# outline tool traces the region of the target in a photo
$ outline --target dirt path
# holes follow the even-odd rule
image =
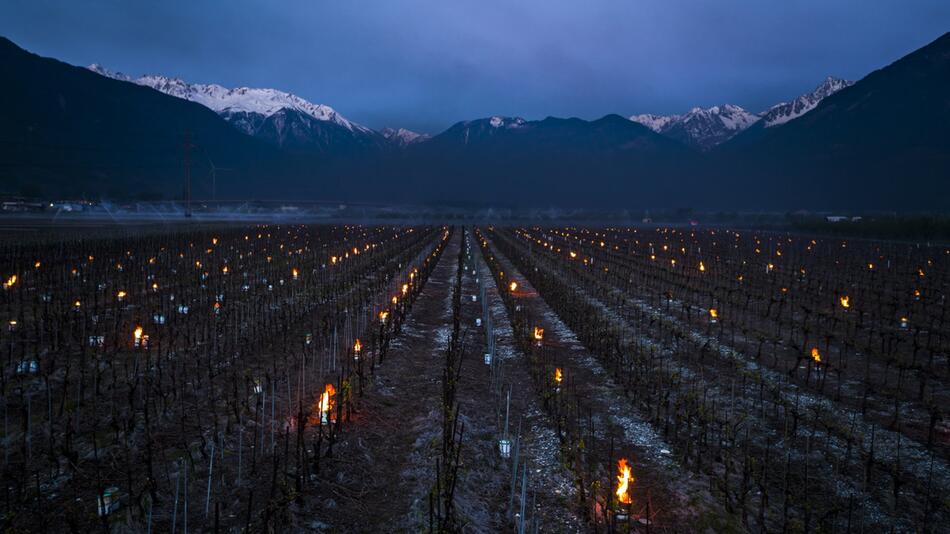
[[[357,410],[333,446],[333,456],[322,460],[317,488],[303,498],[297,515],[300,529],[305,531],[370,532],[419,531],[426,522],[428,509],[427,493],[434,478],[434,459],[437,454],[441,430],[441,380],[444,355],[451,324],[451,294],[461,233],[456,231],[412,309],[399,336],[392,345],[386,359],[369,379],[363,395],[356,402]]]
[[[462,331],[467,329],[466,346],[457,392],[461,418],[466,426],[466,436],[462,448],[463,468],[457,493],[458,511],[465,521],[464,530],[468,532],[496,532],[515,529],[515,514],[519,514],[524,468],[527,465],[526,508],[526,531],[536,524],[540,532],[584,532],[587,528],[576,512],[576,493],[570,474],[561,463],[559,442],[552,421],[543,410],[524,354],[515,347],[512,329],[496,285],[478,251],[477,243],[472,243],[462,282]],[[506,404],[510,389],[509,436],[518,447],[518,476],[513,477],[514,450],[511,458],[504,459],[499,455],[498,441],[503,436]],[[486,365],[484,355],[488,351],[487,336],[489,317],[482,317],[486,309],[494,326],[495,350],[493,365]],[[482,320],[481,326],[475,326],[477,318]]]

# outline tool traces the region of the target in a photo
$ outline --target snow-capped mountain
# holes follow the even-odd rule
[[[386,142],[380,134],[369,128],[350,121],[328,106],[321,104],[314,104],[293,94],[277,90],[243,87],[231,89],[215,84],[191,84],[180,79],[157,75],[149,75],[133,78],[120,72],[113,72],[96,63],[86,68],[101,75],[150,87],[163,93],[198,103],[210,108],[235,127],[249,135],[263,138],[285,148],[325,152],[341,148],[374,147]]]
[[[667,116],[650,114],[642,114],[629,117],[630,120],[646,126],[655,132],[660,133],[668,127],[673,122],[679,120],[680,115],[671,115]]]
[[[646,126],[656,132],[678,140],[701,150],[708,150],[730,139],[739,133],[760,122],[766,128],[783,124],[806,113],[818,105],[821,100],[854,83],[829,76],[813,91],[799,97],[792,101],[778,104],[761,113],[752,113],[738,106],[729,104],[707,108],[694,108],[683,115],[661,115],[645,114],[633,115],[628,119]]]
[[[708,150],[730,138],[760,120],[759,116],[735,105],[727,104],[703,109],[697,107],[682,115],[661,116],[648,114],[629,117],[633,121],[644,125],[656,132],[672,138],[701,150]]]
[[[428,140],[431,136],[427,134],[422,134],[403,128],[393,129],[395,128],[385,128],[379,132],[385,138],[398,146],[402,147]]]
[[[775,105],[762,114],[763,126],[770,127],[783,124],[812,110],[826,97],[854,84],[853,82],[828,76],[813,92],[802,95],[790,102],[785,102]]]

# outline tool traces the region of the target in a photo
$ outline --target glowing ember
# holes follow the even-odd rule
[[[820,352],[818,348],[814,346],[811,350],[811,356],[813,360],[817,363],[821,363],[822,360]]]
[[[619,474],[617,475],[618,485],[615,495],[621,504],[631,504],[632,500],[629,494],[629,484],[634,480],[631,474],[631,468],[627,463],[626,459],[622,458],[618,461],[618,466]]]
[[[844,295],[839,298],[840,303],[843,308],[850,308],[850,301],[849,303],[850,298],[848,295]]]

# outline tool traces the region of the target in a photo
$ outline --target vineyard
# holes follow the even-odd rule
[[[12,532],[752,532],[950,532],[950,326],[945,298],[950,290],[950,248],[930,245],[724,229],[197,224],[141,230],[48,233],[0,240],[4,484],[0,528]]]

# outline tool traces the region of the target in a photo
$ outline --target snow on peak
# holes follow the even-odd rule
[[[87,69],[103,76],[123,81],[132,81],[131,77],[123,73],[115,71],[112,71],[97,63],[93,63],[87,67]]]
[[[668,116],[649,114],[641,114],[628,117],[630,121],[636,122],[651,129],[652,130],[657,133],[661,133],[670,124],[680,119],[680,115],[666,115]]]
[[[383,137],[401,146],[406,146],[429,139],[429,134],[422,134],[403,128],[394,129],[392,128],[385,128],[380,132]]]
[[[320,104],[314,104],[293,94],[273,89],[266,89],[243,87],[231,89],[215,84],[191,84],[181,79],[157,75],[146,75],[135,79],[120,73],[115,73],[97,64],[93,64],[86,68],[107,77],[128,81],[155,89],[169,95],[199,103],[221,114],[244,113],[255,113],[268,117],[284,109],[295,109],[318,120],[334,122],[352,131],[370,132],[370,129],[350,121],[328,106]]]
[[[659,115],[645,114],[630,116],[630,120],[642,124],[657,133],[667,135],[687,144],[703,150],[707,150],[723,142],[757,122],[761,118],[737,105],[725,104],[708,108],[695,107],[681,115]]]
[[[853,84],[854,82],[829,76],[824,80],[811,92],[800,96],[791,102],[784,102],[773,106],[763,113],[763,123],[765,127],[771,127],[783,124],[801,116],[815,108],[823,99]]]
[[[525,124],[525,120],[520,117],[510,118],[512,117],[492,116],[489,120],[490,127],[499,128],[503,127],[508,128],[514,128],[519,127]]]

